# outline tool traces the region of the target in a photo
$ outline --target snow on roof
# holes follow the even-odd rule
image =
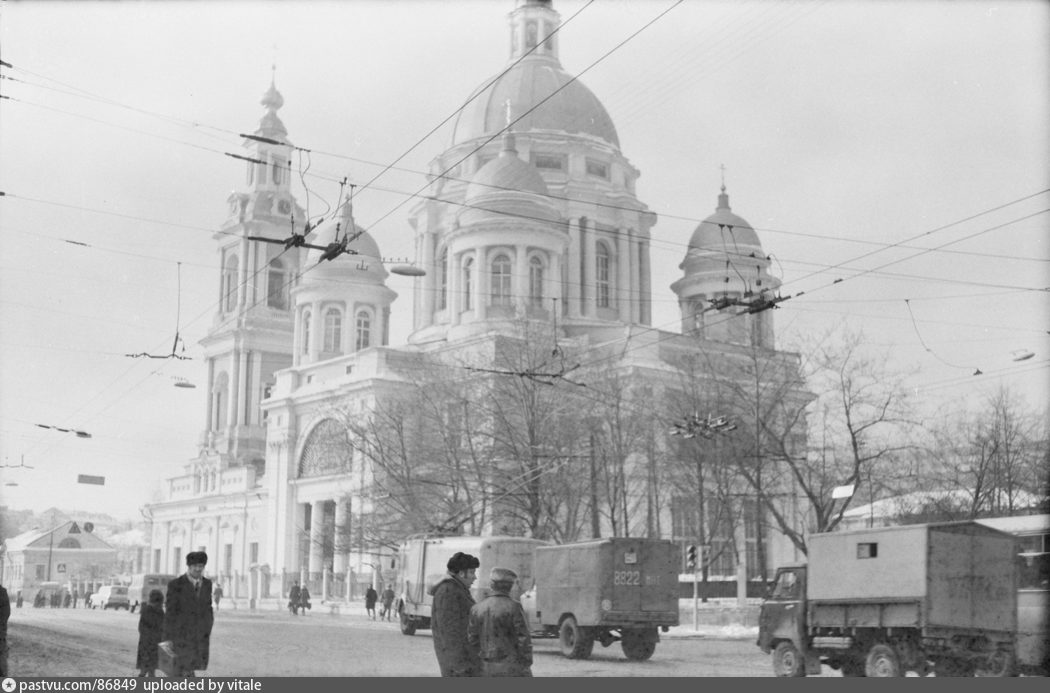
[[[1028,515],[994,518],[986,518],[975,520],[981,524],[1005,532],[1013,534],[1020,534],[1046,532],[1050,532],[1050,514],[1038,514],[1034,515]]]

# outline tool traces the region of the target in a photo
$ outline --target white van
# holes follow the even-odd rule
[[[166,594],[168,583],[179,576],[164,574],[151,574],[139,573],[132,576],[128,591],[128,596],[130,603],[130,611],[134,613],[140,604],[148,603],[149,593],[155,589],[160,590],[162,594]]]
[[[99,608],[105,610],[109,608],[129,610],[128,587],[121,585],[106,585],[101,587],[98,591],[89,597],[89,604],[92,609]]]

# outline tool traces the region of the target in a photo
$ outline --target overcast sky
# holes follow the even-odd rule
[[[0,233],[0,451],[3,467],[3,503],[16,508],[80,508],[130,517],[194,456],[205,419],[202,351],[197,343],[210,327],[219,292],[215,231],[225,218],[227,195],[244,184],[239,133],[255,131],[272,74],[286,104],[279,112],[293,143],[312,152],[292,167],[307,167],[311,214],[335,203],[342,177],[362,185],[404,154],[404,158],[356,197],[355,216],[391,258],[414,252],[407,211],[431,159],[450,144],[451,125],[440,126],[478,86],[507,65],[510,0],[355,1],[351,2],[3,2],[0,11],[0,94]],[[617,128],[623,152],[641,172],[637,196],[659,215],[652,242],[654,326],[678,330],[677,300],[670,290],[694,227],[714,210],[723,173],[733,209],[756,228],[789,299],[775,313],[778,344],[789,349],[802,336],[847,323],[916,374],[912,381],[918,401],[931,408],[979,398],[1005,385],[1042,408],[1048,400],[1050,364],[1048,113],[1048,2],[870,2],[650,0],[554,0],[562,17],[561,62],[601,99]],[[411,280],[396,275],[392,344],[404,344],[411,318]],[[177,328],[193,360],[127,358],[126,353],[168,354]],[[78,473],[106,477],[104,486],[77,484]],[[36,424],[88,431],[90,440]],[[199,387],[174,388],[180,377]],[[1035,355],[1015,362],[1019,349]]]

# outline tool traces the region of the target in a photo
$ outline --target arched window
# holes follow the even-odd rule
[[[289,291],[290,287],[285,270],[284,265],[280,259],[276,258],[269,263],[269,267],[267,283],[267,306],[280,310],[287,310],[289,306]]]
[[[280,184],[282,180],[282,173],[279,162],[275,160],[272,166],[272,178],[274,184]]]
[[[529,262],[529,300],[531,305],[538,308],[542,307],[543,297],[543,291],[544,269],[543,262],[538,256],[533,256]]]
[[[491,286],[490,305],[509,305],[511,302],[511,261],[509,257],[503,253],[494,258],[491,264]]]
[[[225,372],[220,372],[214,379],[212,391],[212,416],[211,429],[216,431],[225,427],[227,419],[228,389],[228,385],[229,381],[228,376]]]
[[[349,474],[352,469],[353,448],[349,429],[335,420],[325,419],[309,433],[299,462],[298,477],[313,477],[340,473]]]
[[[326,310],[324,314],[323,351],[327,353],[334,353],[341,351],[341,337],[342,321],[341,311],[337,308],[332,307]]]
[[[610,307],[610,254],[607,246],[603,243],[598,243],[596,249],[596,301],[598,307]]]
[[[367,310],[359,310],[356,315],[355,322],[356,333],[355,348],[358,351],[368,348],[371,343],[371,316]]]
[[[222,280],[223,308],[225,312],[230,312],[235,309],[237,300],[238,274],[238,259],[236,255],[231,255],[226,258]]]
[[[463,278],[463,310],[466,311],[472,310],[472,280],[473,258],[467,258],[464,263],[462,272]]]
[[[447,308],[448,302],[448,249],[446,248],[441,251],[438,272],[439,270],[439,295],[438,300],[439,304],[438,309],[443,310]]]
[[[312,313],[310,310],[304,310],[302,314],[302,338],[301,342],[302,348],[301,350],[303,354],[308,354],[310,351],[311,327]]]

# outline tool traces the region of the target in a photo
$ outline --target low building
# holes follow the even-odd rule
[[[56,583],[60,590],[71,593],[75,588],[81,597],[85,597],[101,585],[109,582],[117,567],[117,550],[80,523],[71,520],[61,523],[50,529],[34,528],[7,540],[3,560],[2,579],[14,604],[20,592],[25,604],[32,605],[45,583]]]

